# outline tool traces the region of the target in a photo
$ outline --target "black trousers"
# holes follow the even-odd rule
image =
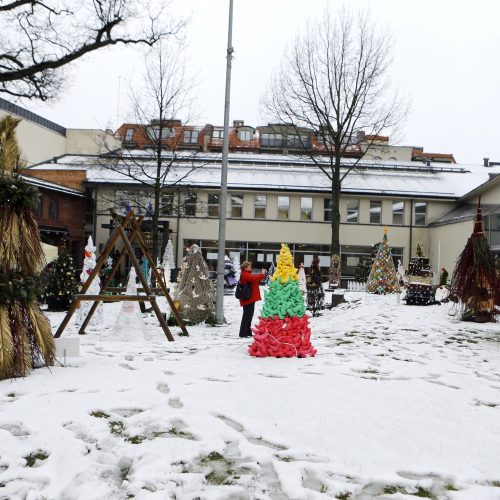
[[[255,302],[254,302],[243,307],[243,314],[241,322],[239,336],[244,337],[251,336],[252,334],[251,329],[251,325],[254,313],[255,306]]]

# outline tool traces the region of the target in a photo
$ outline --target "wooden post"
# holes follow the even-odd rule
[[[82,288],[81,293],[85,294],[91,283],[98,274],[108,257],[116,241],[121,234],[119,229],[123,229],[120,225],[114,229],[103,252],[99,258],[94,269],[85,283]],[[59,327],[54,336],[55,338],[59,338],[79,305],[80,299],[74,298],[68,312]],[[130,212],[125,218],[123,222],[125,226],[129,223],[134,213]]]
[[[105,279],[101,288],[101,292],[107,291],[107,286],[111,281],[119,266],[126,252],[125,246],[121,251],[117,260],[115,263],[109,276]],[[100,301],[96,301],[92,306],[89,311],[86,317],[79,330],[79,335],[84,335],[87,327],[96,310],[100,303]],[[138,231],[137,226],[135,226],[130,237],[131,242],[137,235]],[[118,218],[115,213],[112,213],[114,220],[119,224]],[[110,252],[116,242],[116,240],[111,247],[109,251]],[[144,217],[140,217],[139,220],[141,223]],[[109,245],[109,240],[106,247],[106,249]],[[88,282],[90,280],[90,276],[87,281]]]
[[[175,340],[170,331],[156,301],[158,296],[165,296],[184,334],[188,335],[186,328],[175,307],[166,286],[161,277],[142,236],[140,225],[144,217],[135,218],[134,214],[130,211],[121,221],[114,210],[110,210],[117,225],[111,235],[92,272],[82,288],[81,293],[75,295],[69,310],[55,334],[55,338],[59,338],[82,300],[94,302],[78,333],[84,334],[87,326],[98,305],[102,301],[137,301],[141,303],[149,301],[166,336],[169,341]],[[128,254],[140,280],[144,291],[146,295],[106,295],[102,292],[111,291],[122,291],[120,287],[107,288],[125,254]],[[86,294],[87,291],[106,261],[119,238],[122,239],[124,245],[110,273],[103,282],[100,294]],[[151,265],[152,272],[161,287],[150,287],[143,274],[132,247],[131,243],[136,238],[141,249]],[[126,232],[127,225],[133,220],[133,226],[129,237]],[[163,295],[154,295],[160,291]]]
[[[181,317],[180,316],[168,291],[165,284],[152,260],[153,260],[151,255],[142,237],[142,233],[138,233],[138,241],[142,251],[146,257],[150,262],[152,271],[164,294],[167,300],[176,320],[182,331],[184,336],[190,336]]]

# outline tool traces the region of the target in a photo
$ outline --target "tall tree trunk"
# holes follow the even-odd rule
[[[162,131],[163,127],[161,118],[160,120],[159,135],[156,153],[156,174],[154,188],[154,198],[152,224],[152,229],[153,235],[152,242],[152,255],[156,265],[159,253],[158,246],[159,238],[158,231],[160,207],[161,181],[162,153],[161,143]]]
[[[341,190],[340,169],[340,162],[336,163],[332,173],[331,190],[332,220],[331,221],[331,255],[340,255],[340,199]]]
[[[159,230],[158,232],[159,226],[160,198],[161,188],[159,184],[156,184],[154,190],[154,201],[152,223],[152,230],[153,234],[152,243],[152,255],[155,263],[156,263],[159,255]]]

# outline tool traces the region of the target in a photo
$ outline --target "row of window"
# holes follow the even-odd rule
[[[264,194],[255,194],[253,204],[253,219],[267,219],[268,196]],[[197,194],[193,192],[184,194],[181,213],[186,216],[196,216],[199,211]],[[230,194],[230,218],[243,218],[244,195],[240,194]],[[303,196],[300,199],[300,212],[299,221],[313,221],[313,197]],[[346,222],[353,224],[359,223],[359,199],[346,199]],[[290,220],[290,196],[277,196],[277,220]],[[382,224],[382,200],[369,200],[369,224]],[[405,217],[405,201],[395,200],[392,203],[392,225],[404,225]],[[414,202],[414,226],[423,226],[427,225],[427,202]],[[167,216],[176,215],[174,193],[168,193],[161,196],[161,216]],[[218,193],[208,193],[207,213],[208,217],[218,217],[220,198]],[[146,213],[149,200],[147,193],[137,193],[133,204],[135,209],[138,213]],[[116,192],[116,204],[119,209],[126,209],[131,202],[127,192]],[[332,221],[331,198],[323,198],[323,221]]]
[[[425,226],[427,223],[427,202],[415,202],[414,207],[414,226]],[[392,201],[392,225],[404,225],[405,215],[405,205],[404,201]],[[382,200],[370,200],[369,211],[369,224],[381,224],[382,220]],[[347,206],[346,223],[359,223],[359,199],[347,199]],[[324,199],[324,220],[332,221],[331,199]]]
[[[276,264],[280,251],[280,243],[271,242],[225,241],[226,254],[234,260],[241,262],[246,260],[254,263],[255,268],[268,268],[272,263]],[[326,275],[330,265],[330,245],[308,244],[288,242],[289,247],[294,261],[294,265],[298,268],[300,263],[304,263],[305,267],[309,268],[314,257],[318,257],[320,265]],[[371,246],[364,246],[341,245],[342,272],[343,276],[353,276],[360,259],[371,255]],[[196,243],[200,248],[210,270],[215,270],[217,265],[218,249],[218,242],[214,240],[199,240],[185,239],[183,245],[185,249]],[[403,247],[392,247],[391,252],[396,268],[400,259],[403,263]]]
[[[152,127],[147,127],[146,132],[149,139],[153,141],[160,139],[160,135],[162,140],[164,140],[170,137],[172,133],[172,129],[168,127],[163,127],[160,134],[160,127],[156,126]],[[199,138],[199,130],[183,130],[183,144],[198,144]],[[247,129],[241,129],[237,131],[238,139],[242,141],[248,141],[252,140],[252,131]],[[222,141],[224,133],[223,129],[214,129],[212,132],[212,141]],[[129,143],[133,141],[134,130],[132,127],[125,130],[124,142]],[[300,147],[299,143],[295,146],[289,146],[292,147]],[[307,136],[305,136],[303,141],[307,141]]]
[[[58,220],[58,201],[55,199],[50,199],[48,207],[48,218],[52,220]],[[44,198],[40,197],[37,202],[37,203],[33,209],[33,214],[38,217],[42,217],[43,213],[43,199]]]

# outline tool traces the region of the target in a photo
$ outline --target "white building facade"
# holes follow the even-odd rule
[[[369,254],[371,245],[380,241],[387,225],[389,242],[396,260],[400,259],[406,266],[418,243],[430,258],[436,273],[442,266],[452,271],[456,259],[472,230],[472,213],[468,220],[451,221],[446,217],[465,203],[469,205],[475,200],[467,198],[468,192],[480,185],[488,194],[488,230],[495,246],[500,232],[500,185],[491,181],[500,169],[491,167],[435,164],[428,165],[409,162],[360,161],[346,177],[342,185],[340,238],[342,247],[343,276],[350,279],[360,258]],[[319,256],[323,267],[327,268],[331,237],[329,179],[305,157],[232,153],[229,158],[226,243],[228,254],[252,261],[255,267],[267,267],[276,259],[281,243],[289,243],[297,265],[302,261],[307,267],[314,256]],[[214,154],[197,154],[194,158],[187,154],[178,158],[167,177],[161,196],[160,221],[166,223],[175,248],[176,259],[179,264],[187,247],[194,243],[200,246],[210,267],[216,269],[221,158]],[[94,236],[97,245],[102,246],[109,236],[110,207],[124,213],[128,208],[146,216],[152,201],[152,191],[119,168],[121,158],[112,158],[113,170],[106,168],[102,158],[67,156],[58,159],[57,164],[48,163],[39,165],[35,169],[86,170],[85,188],[93,193],[93,226],[88,228]],[[138,152],[133,161],[142,162],[141,169],[156,169]],[[351,168],[354,160],[346,160],[345,169]]]

